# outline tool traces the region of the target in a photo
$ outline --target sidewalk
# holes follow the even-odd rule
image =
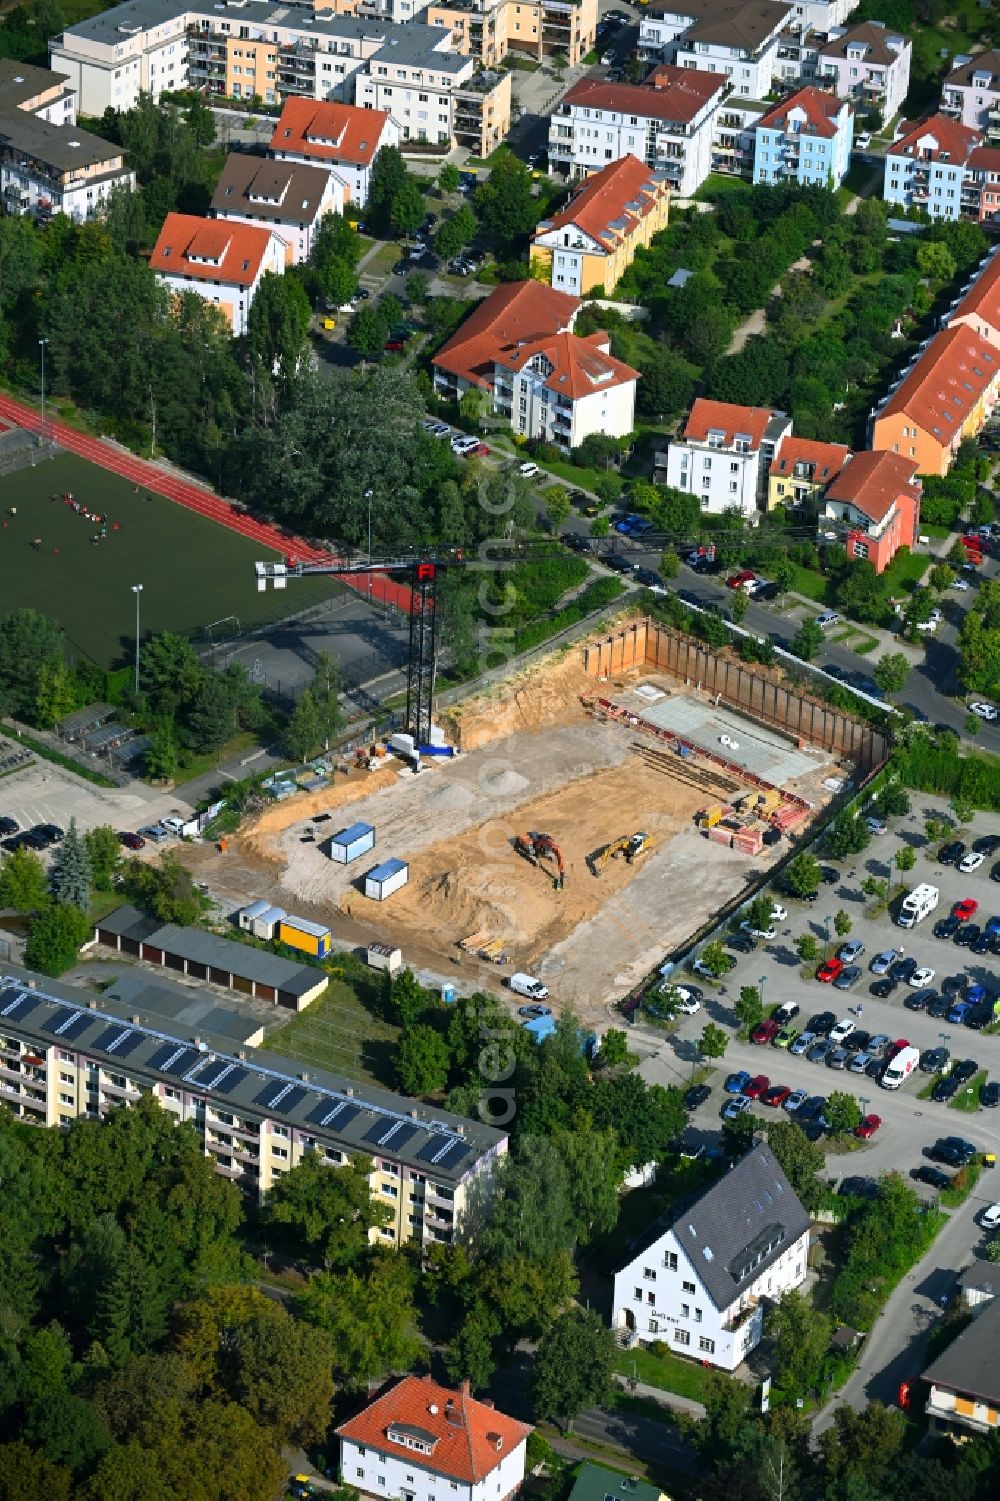
[[[706,1417],[706,1408],[701,1402],[672,1393],[639,1381],[635,1381],[621,1373],[615,1372],[614,1377],[617,1384],[631,1396],[646,1398],[667,1409],[685,1413],[700,1420]]]
[[[847,651],[853,650],[850,639],[838,642],[835,638],[845,630],[850,630],[853,637],[862,636],[876,639],[877,646],[865,654],[865,660],[873,664],[888,654],[902,653],[913,666],[923,663],[925,654],[921,646],[907,642],[904,638],[883,627],[853,622],[844,615],[841,623],[830,634],[828,643],[840,645]],[[795,609],[786,612],[786,617],[797,621],[808,613],[815,614],[820,613],[824,607],[809,597],[789,591],[784,598],[794,602]]]

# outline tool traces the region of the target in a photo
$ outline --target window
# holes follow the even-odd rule
[[[365,1472],[363,1467],[356,1467],[356,1476],[363,1479]]]
[[[695,1322],[702,1322],[703,1316],[703,1311],[699,1308],[696,1307],[694,1311]]]
[[[276,1146],[272,1148],[272,1155],[279,1159],[287,1159],[289,1154],[286,1148]]]
[[[362,1457],[366,1455],[366,1447],[358,1444],[357,1449],[358,1455]]]
[[[678,1328],[674,1330],[674,1337],[675,1343],[684,1346],[689,1346],[691,1338],[689,1331]]]
[[[643,1276],[645,1280],[656,1281],[656,1274],[655,1270],[649,1267],[643,1267]]]
[[[641,1287],[636,1287],[634,1290],[634,1300],[641,1302],[643,1295],[643,1291]]]
[[[715,1342],[712,1338],[702,1337],[699,1340],[699,1348],[703,1353],[714,1354],[715,1350]]]
[[[680,1309],[681,1317],[686,1318],[690,1318],[690,1305],[686,1303],[682,1303]]]
[[[683,1281],[682,1284],[682,1288],[684,1292],[692,1294],[696,1292],[696,1286],[693,1282]]]

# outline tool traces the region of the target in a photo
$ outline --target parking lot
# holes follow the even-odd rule
[[[948,810],[941,800],[914,793],[909,816],[889,819],[887,833],[874,836],[866,852],[846,862],[829,862],[841,873],[837,883],[821,885],[816,903],[800,902],[778,891],[774,897],[787,909],[772,941],[762,941],[751,954],[732,953],[737,963],[716,989],[699,978],[704,993],[699,1013],[682,1017],[668,1037],[644,1031],[637,1044],[651,1048],[639,1070],[651,1082],[687,1085],[698,1057],[697,1041],[707,1020],[723,1026],[731,1040],[710,1081],[712,1093],[691,1118],[694,1143],[709,1146],[717,1143],[723,1107],[732,1097],[724,1092],[724,1079],[738,1069],[813,1096],[827,1096],[835,1090],[854,1094],[863,1113],[878,1113],[883,1123],[873,1137],[849,1153],[829,1152],[828,1169],[831,1181],[847,1176],[873,1177],[892,1169],[907,1175],[929,1161],[926,1153],[941,1136],[956,1135],[969,1140],[981,1153],[1000,1152],[1000,1110],[979,1107],[969,1111],[918,1097],[922,1089],[942,1075],[917,1069],[895,1092],[882,1088],[874,1076],[833,1069],[783,1048],[739,1041],[733,1007],[742,986],[759,988],[767,1015],[780,1003],[793,1002],[801,1009],[790,1025],[801,1032],[821,1011],[852,1020],[857,1028],[907,1042],[920,1050],[948,1049],[948,1069],[969,1059],[976,1064],[975,1084],[962,1083],[955,1096],[978,1105],[981,1074],[1000,1081],[1000,1036],[904,1005],[915,989],[902,980],[886,998],[871,994],[873,958],[890,950],[935,972],[923,988],[938,992],[948,978],[982,986],[989,998],[1000,996],[996,959],[934,935],[934,926],[959,903],[972,898],[979,906],[968,920],[984,928],[992,915],[1000,913],[1000,882],[991,881],[990,872],[1000,859],[1000,848],[970,875],[937,861],[941,840],[930,845],[924,830],[926,817],[944,818]],[[936,886],[941,894],[938,909],[911,930],[900,928],[887,913],[867,918],[861,883],[867,875]],[[794,949],[795,938],[810,932],[833,955],[843,942],[860,941],[865,947],[856,962],[863,973],[850,990],[839,990],[814,978],[820,960],[805,967]],[[1000,835],[1000,816],[981,814],[961,838],[968,848],[983,836]],[[985,1205],[1000,1197],[1000,1179],[986,1172],[973,1194]],[[915,850],[915,867],[901,876],[891,862],[904,843]],[[782,1117],[783,1110],[754,1101],[749,1110],[760,1119]],[[833,916],[846,911],[852,924],[848,938],[837,939]]]
[[[129,790],[102,788],[86,782],[56,765],[38,760],[0,780],[0,815],[15,820],[21,831],[43,824],[54,824],[66,831],[74,817],[79,831],[84,832],[96,826],[109,824],[117,830],[135,830],[175,811],[178,804],[176,794],[143,787],[135,782]]]

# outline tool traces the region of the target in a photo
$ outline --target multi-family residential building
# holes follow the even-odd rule
[[[831,89],[838,97],[852,100],[859,116],[874,112],[887,124],[901,110],[908,91],[912,56],[912,42],[907,36],[876,21],[869,21],[845,28],[837,27],[818,48],[815,76],[817,84]]]
[[[361,107],[390,113],[399,125],[402,141],[428,142],[449,148],[456,144],[484,157],[496,149],[510,129],[511,76],[508,71],[479,70],[473,58],[447,50],[450,35],[422,25],[406,26],[355,75],[355,101]]]
[[[725,81],[714,74],[660,67],[646,85],[634,86],[583,78],[567,92],[553,113],[550,123],[548,150],[550,166],[574,176],[590,173],[630,154],[664,173],[672,190],[682,196],[691,196],[710,173],[715,118],[726,90]]]
[[[329,171],[343,189],[341,202],[335,205],[338,209],[348,202],[364,208],[369,198],[371,169],[378,151],[384,146],[399,145],[399,126],[389,111],[369,110],[334,102],[319,102],[303,98],[289,98],[284,104],[270,143],[270,155],[278,160],[303,163]]]
[[[919,474],[945,475],[950,467],[963,439],[977,436],[996,406],[1000,387],[1000,350],[983,340],[963,323],[941,330],[909,366],[871,417],[871,447],[914,459]]]
[[[53,124],[74,124],[76,119],[76,95],[65,77],[44,68],[0,58],[0,116],[16,110],[22,111]]]
[[[670,1501],[669,1497],[657,1485],[633,1475],[625,1475],[589,1461],[585,1461],[580,1464],[567,1501]]]
[[[323,217],[328,213],[342,211],[346,191],[327,169],[295,162],[265,160],[241,153],[233,153],[228,156],[212,199],[211,212],[214,218],[265,226],[274,231],[291,249],[291,260],[295,265],[308,259],[315,234]]]
[[[79,111],[89,116],[101,116],[107,108],[125,111],[134,107],[142,93],[158,99],[163,92],[189,87],[188,68],[188,8],[178,0],[129,0],[69,27],[48,41],[51,66],[68,77],[77,94]]]
[[[923,1372],[922,1380],[929,1388],[924,1411],[929,1418],[931,1432],[949,1435],[960,1442],[973,1435],[994,1435],[1000,1428],[1000,1364],[996,1355],[1000,1333],[1000,1302],[990,1299],[972,1321]]]
[[[850,102],[812,86],[800,89],[761,116],[756,126],[753,177],[755,183],[785,183],[812,184],[838,189],[849,168],[854,126],[853,106]]]
[[[234,338],[246,334],[250,309],[265,274],[282,274],[291,256],[291,248],[273,229],[225,220],[210,220],[191,215],[168,213],[150,259],[150,267],[172,294],[194,293],[219,307],[230,324]]]
[[[654,234],[668,226],[670,190],[664,172],[651,170],[630,153],[587,179],[575,189],[568,204],[551,219],[541,221],[532,239],[531,262],[547,269],[552,287],[581,296],[596,290],[609,295],[634,258],[637,247],[648,246]]]
[[[678,0],[677,9],[650,8],[641,18],[639,48],[646,60],[666,62],[722,75],[738,97],[765,99],[778,75],[778,56],[782,35],[794,20],[795,7],[775,0]]]
[[[733,176],[748,177],[752,176],[756,144],[756,126],[768,107],[759,101],[741,100],[729,93],[715,115],[710,157],[712,172]]]
[[[962,189],[962,214],[981,223],[995,223],[1000,217],[1000,146],[995,145],[989,146],[981,145],[974,148],[968,158]]]
[[[428,1376],[407,1376],[338,1428],[341,1482],[369,1497],[391,1497],[406,1501],[443,1501],[446,1496],[458,1501],[512,1501],[522,1487],[526,1465],[526,1443],[532,1428],[499,1412],[491,1402],[479,1402],[471,1396],[468,1381],[456,1389],[445,1388]]]
[[[388,1222],[372,1236],[382,1244],[449,1242],[459,1237],[470,1194],[478,1201],[488,1191],[493,1167],[508,1148],[504,1132],[374,1087],[248,1047],[233,1048],[231,1040],[180,1022],[173,1027],[159,1015],[140,1016],[141,998],[120,1002],[6,966],[0,980],[0,1098],[18,1121],[58,1129],[82,1117],[101,1120],[112,1109],[151,1096],[177,1120],[192,1123],[218,1172],[261,1199],[279,1178],[312,1151],[333,1168],[355,1158],[371,1161],[370,1192],[389,1211]],[[187,990],[185,1011],[199,998],[198,989]]]
[[[582,303],[579,298],[534,281],[502,285],[472,312],[433,360],[435,391],[456,400],[468,389],[477,388],[490,393],[494,412],[509,422],[514,434],[530,439],[541,439],[569,451],[595,432],[622,438],[633,430],[638,371],[611,356],[609,336],[601,331],[582,338],[571,331]]]
[[[921,208],[935,218],[958,219],[962,212],[962,190],[966,179],[969,157],[980,141],[979,133],[942,114],[938,114],[918,123],[901,122],[894,140],[886,152],[883,197],[888,204]]]
[[[1000,52],[994,49],[976,55],[956,58],[954,68],[943,81],[940,108],[941,113],[955,118],[959,123],[978,132],[995,143],[1000,142]]]
[[[812,507],[828,486],[840,473],[852,452],[846,445],[804,439],[790,435],[784,438],[769,468],[768,485],[768,511],[780,506],[791,508]]]
[[[966,326],[985,343],[1000,350],[1000,247],[994,246],[974,277],[955,300],[950,311],[943,316],[942,323],[947,327]]]
[[[786,413],[771,409],[750,407],[698,398],[694,403],[681,437],[669,444],[665,466],[668,485],[698,496],[702,509],[717,514],[731,508],[751,517],[766,505],[768,475],[771,464],[783,440],[792,432],[792,420]]]
[[[826,522],[837,521],[844,529],[844,546],[849,559],[870,561],[878,573],[882,573],[902,546],[913,548],[919,532],[921,486],[917,476],[916,461],[895,453],[864,451],[853,455],[827,489],[822,507],[822,517]]]
[[[509,53],[541,60],[556,54],[564,55],[569,66],[576,66],[595,45],[598,7],[597,0],[440,0],[439,4],[431,0],[424,15],[428,25],[450,28],[456,49],[473,57],[487,67],[494,67]]]
[[[674,1219],[673,1223],[614,1276],[612,1327],[632,1333],[641,1341],[668,1341],[672,1350],[725,1370],[734,1371],[761,1340],[765,1306],[805,1282],[811,1220],[767,1145],[758,1145]]]

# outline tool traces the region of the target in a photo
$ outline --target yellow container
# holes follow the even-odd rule
[[[325,331],[332,331],[336,326],[335,319],[327,317],[323,319],[323,327]]]

